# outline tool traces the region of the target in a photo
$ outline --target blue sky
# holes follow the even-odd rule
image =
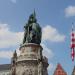
[[[11,62],[10,60],[12,53],[16,48],[18,53],[19,53],[18,48],[22,41],[23,37],[23,27],[27,21],[30,14],[33,13],[33,12],[35,8],[36,14],[36,15],[38,22],[42,28],[43,33],[42,34],[42,41],[41,46],[42,44],[44,51],[43,49],[43,54],[47,56],[50,65],[48,69],[49,71],[49,75],[52,75],[56,67],[57,63],[60,63],[68,74],[69,75],[71,75],[73,68],[75,64],[75,60],[73,63],[71,59],[70,41],[70,35],[72,24],[73,21],[75,24],[75,0],[0,0],[0,64],[6,64]]]

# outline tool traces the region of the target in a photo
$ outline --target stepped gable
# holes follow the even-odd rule
[[[64,70],[60,64],[57,64],[57,66],[55,70],[53,75],[67,75],[67,74]]]
[[[75,75],[75,65],[72,73],[72,75]]]

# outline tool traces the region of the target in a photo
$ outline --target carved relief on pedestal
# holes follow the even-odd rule
[[[21,54],[20,55],[18,58],[18,60],[21,60],[24,59],[22,60],[27,59],[36,59],[36,60],[40,59],[41,61],[42,55],[42,47],[40,45],[36,44],[24,44],[24,45],[20,47]]]
[[[17,63],[17,72],[16,70],[17,74],[18,75],[25,75],[23,74],[28,75],[32,75],[30,74],[34,75],[38,75],[38,63],[34,61],[30,60],[32,61],[26,60],[28,61],[22,61]],[[29,74],[29,72],[30,72],[30,73]]]
[[[42,69],[43,71],[43,66],[42,62],[39,62],[38,67],[38,75],[42,75],[43,73],[43,72]]]
[[[33,73],[32,69],[28,69],[24,70],[24,71],[22,75],[33,75]]]
[[[20,66],[18,70],[17,71],[17,75],[38,75],[38,71],[36,66],[36,69],[35,67],[31,67],[25,66],[27,67],[22,67],[21,69]]]

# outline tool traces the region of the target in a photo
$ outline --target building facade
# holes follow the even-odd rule
[[[11,69],[10,71],[11,67],[11,64],[2,64],[4,65],[0,65],[0,75],[10,75],[11,73]]]

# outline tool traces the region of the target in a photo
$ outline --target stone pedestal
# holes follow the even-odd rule
[[[49,75],[47,73],[48,61],[46,57],[43,57],[42,52],[43,48],[39,45],[37,44],[29,43],[27,44],[28,43],[21,45],[20,50],[21,54],[20,52],[20,56],[17,57],[16,66],[16,75]]]

